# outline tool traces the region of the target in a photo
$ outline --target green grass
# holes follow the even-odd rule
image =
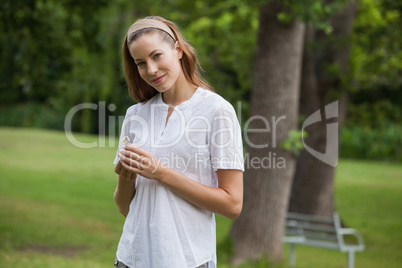
[[[401,267],[402,259],[402,179],[402,165],[391,164],[380,162],[341,160],[336,172],[335,195],[336,208],[344,222],[349,227],[357,229],[362,233],[365,244],[365,251],[356,253],[355,258],[355,268],[380,268]],[[303,268],[315,267],[334,268],[347,267],[347,257],[345,253],[329,250],[298,246],[296,250],[298,267]]]
[[[64,133],[30,129],[0,128],[0,267],[67,267],[72,268],[89,267],[96,268],[111,267],[122,228],[124,218],[118,213],[112,198],[116,182],[112,163],[116,149],[112,147],[85,149],[78,148],[69,143]],[[336,188],[335,192],[337,209],[347,225],[361,231],[366,244],[366,251],[356,254],[356,267],[360,268],[399,267],[402,262],[402,197],[402,165],[373,162],[342,160],[337,170]],[[335,251],[299,246],[296,250],[298,267],[309,267],[337,268],[346,267],[346,254]],[[230,227],[231,221],[217,215],[218,267],[231,267],[227,264],[229,244],[226,240]],[[86,135],[76,135],[77,139],[83,142],[97,141],[98,137]],[[287,265],[287,246],[285,246],[285,259],[283,267]],[[254,267],[267,267],[263,261]],[[250,263],[241,267],[251,267]]]

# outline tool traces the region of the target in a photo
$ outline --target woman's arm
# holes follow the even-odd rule
[[[115,167],[115,172],[119,175],[118,179],[118,183],[114,195],[114,200],[117,206],[120,213],[125,217],[128,215],[129,209],[130,204],[135,194],[135,190],[136,174],[128,170],[122,166],[121,161],[119,161]]]
[[[220,169],[217,171],[218,179],[218,188],[207,186],[199,183],[190,179],[184,175],[177,172],[171,169],[167,169],[158,180],[169,187],[173,191],[188,201],[199,207],[226,217],[232,220],[236,219],[239,216],[242,209],[243,193],[243,172],[240,170],[226,170]]]
[[[192,180],[184,175],[166,167],[161,165],[159,161],[151,154],[142,148],[135,147],[130,145],[125,147],[119,154],[123,167],[132,172],[140,175],[149,179],[154,179],[168,186],[173,191],[195,205],[212,212],[217,213],[233,220],[238,217],[242,209],[243,193],[243,172],[240,170],[226,170],[220,169],[217,171],[218,179],[218,188],[207,186]]]

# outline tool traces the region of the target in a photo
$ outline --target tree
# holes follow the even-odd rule
[[[402,46],[400,30],[400,26],[402,23],[402,2],[393,0],[384,1],[368,0],[360,0],[355,21],[354,21],[352,38],[350,70],[353,78],[353,92],[358,91],[366,91],[372,89],[386,88],[390,90],[396,90],[400,89],[402,82],[401,76],[402,62]],[[359,92],[363,94],[366,92]]]
[[[249,139],[246,158],[246,166],[244,186],[244,200],[243,211],[239,218],[234,222],[231,233],[234,242],[235,254],[233,260],[234,265],[240,263],[246,259],[258,259],[265,254],[273,261],[282,260],[282,239],[284,222],[288,205],[291,184],[295,166],[295,160],[291,153],[280,148],[279,144],[286,139],[289,131],[297,128],[299,89],[303,41],[304,25],[296,20],[285,23],[278,19],[277,14],[285,9],[282,1],[273,1],[260,7],[258,37],[253,78],[253,86],[251,98],[251,120],[249,126],[255,129],[267,129],[267,123],[270,124],[270,131],[254,131],[248,134]],[[272,165],[274,161],[276,166],[262,167],[268,164],[269,157]],[[254,159],[263,161],[259,166],[255,166]],[[267,146],[267,140],[271,143]]]
[[[217,93],[222,95],[230,102],[234,103],[242,99],[241,112],[243,119],[248,118],[253,66],[253,58],[258,25],[258,5],[247,0],[228,0],[222,1],[204,0],[189,4],[188,0],[183,2],[181,9],[178,6],[170,16],[179,26],[182,26],[184,36],[188,39],[198,52],[200,62],[205,71],[204,75],[214,88]],[[187,2],[187,6],[183,5]]]
[[[324,107],[329,103],[340,98],[339,116],[337,122],[340,127],[344,121],[347,104],[347,92],[350,88],[349,63],[350,45],[352,26],[356,14],[357,2],[352,2],[334,14],[330,21],[333,31],[331,36],[310,26],[306,28],[303,62],[300,105],[300,114],[306,117],[321,109],[325,120]],[[334,211],[334,201],[333,190],[335,167],[323,162],[304,150],[298,159],[292,190],[289,211],[327,216],[331,216]],[[323,120],[306,128],[308,135],[306,142],[310,147],[322,153],[326,153],[327,122]]]
[[[101,83],[100,72],[95,72],[95,64],[87,62],[100,57],[90,57],[90,55],[102,55],[102,42],[98,38],[100,21],[99,12],[107,6],[108,2],[104,0],[90,0],[86,1],[68,0],[59,1],[51,0],[4,0],[0,12],[0,30],[2,34],[0,38],[1,47],[0,76],[0,107],[1,111],[0,122],[16,126],[30,126],[63,129],[64,117],[68,110],[78,103],[89,100],[88,96],[96,96],[95,92]],[[84,127],[79,129],[89,131],[94,123],[89,120],[79,120]],[[85,119],[81,112],[77,117]]]
[[[99,50],[98,42],[94,42],[98,30],[97,11],[107,5],[106,1],[93,0],[82,2],[74,0],[57,1],[49,0],[40,1],[36,0],[25,1],[21,0],[4,0],[0,12],[0,29],[2,33],[0,40],[2,45],[0,69],[0,98],[7,104],[30,100],[44,102],[51,96],[57,95],[59,83],[72,68],[71,58],[74,48],[84,46],[91,50]]]

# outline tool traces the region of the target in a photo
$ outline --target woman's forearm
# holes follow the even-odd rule
[[[161,164],[157,158],[147,151],[141,148],[129,145],[120,151],[119,156],[123,169],[146,178],[157,180],[188,201],[199,207],[224,216],[233,220],[238,217],[242,209],[243,193],[243,171],[234,169],[217,169],[218,184],[218,188],[207,186],[192,180],[186,176],[167,167]]]
[[[191,203],[199,207],[226,217],[233,220],[238,217],[242,209],[243,181],[242,172],[234,172],[228,173],[227,171],[224,175],[220,175],[220,183],[224,180],[231,183],[230,187],[225,187],[224,184],[230,185],[228,183],[224,183],[217,188],[204,185],[190,179],[184,175],[170,169],[158,180],[162,183],[169,187],[173,191]],[[232,184],[236,184],[234,188]],[[224,179],[221,177],[227,177]]]
[[[124,178],[121,176],[119,176],[118,182],[114,195],[114,200],[117,206],[120,213],[125,217],[128,215],[129,209],[130,204],[135,195],[135,188],[136,178]],[[136,175],[135,174],[131,175],[136,177]]]

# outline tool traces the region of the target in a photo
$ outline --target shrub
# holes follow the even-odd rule
[[[340,145],[340,157],[373,160],[381,160],[402,162],[402,126],[398,124],[390,124],[384,128],[373,128],[357,126],[356,127],[344,126],[342,130]]]
[[[50,129],[63,130],[64,126],[64,115],[60,114],[56,111],[45,104],[35,103],[31,102],[33,103],[19,104],[12,106],[0,107],[0,126],[23,127],[45,128]]]

